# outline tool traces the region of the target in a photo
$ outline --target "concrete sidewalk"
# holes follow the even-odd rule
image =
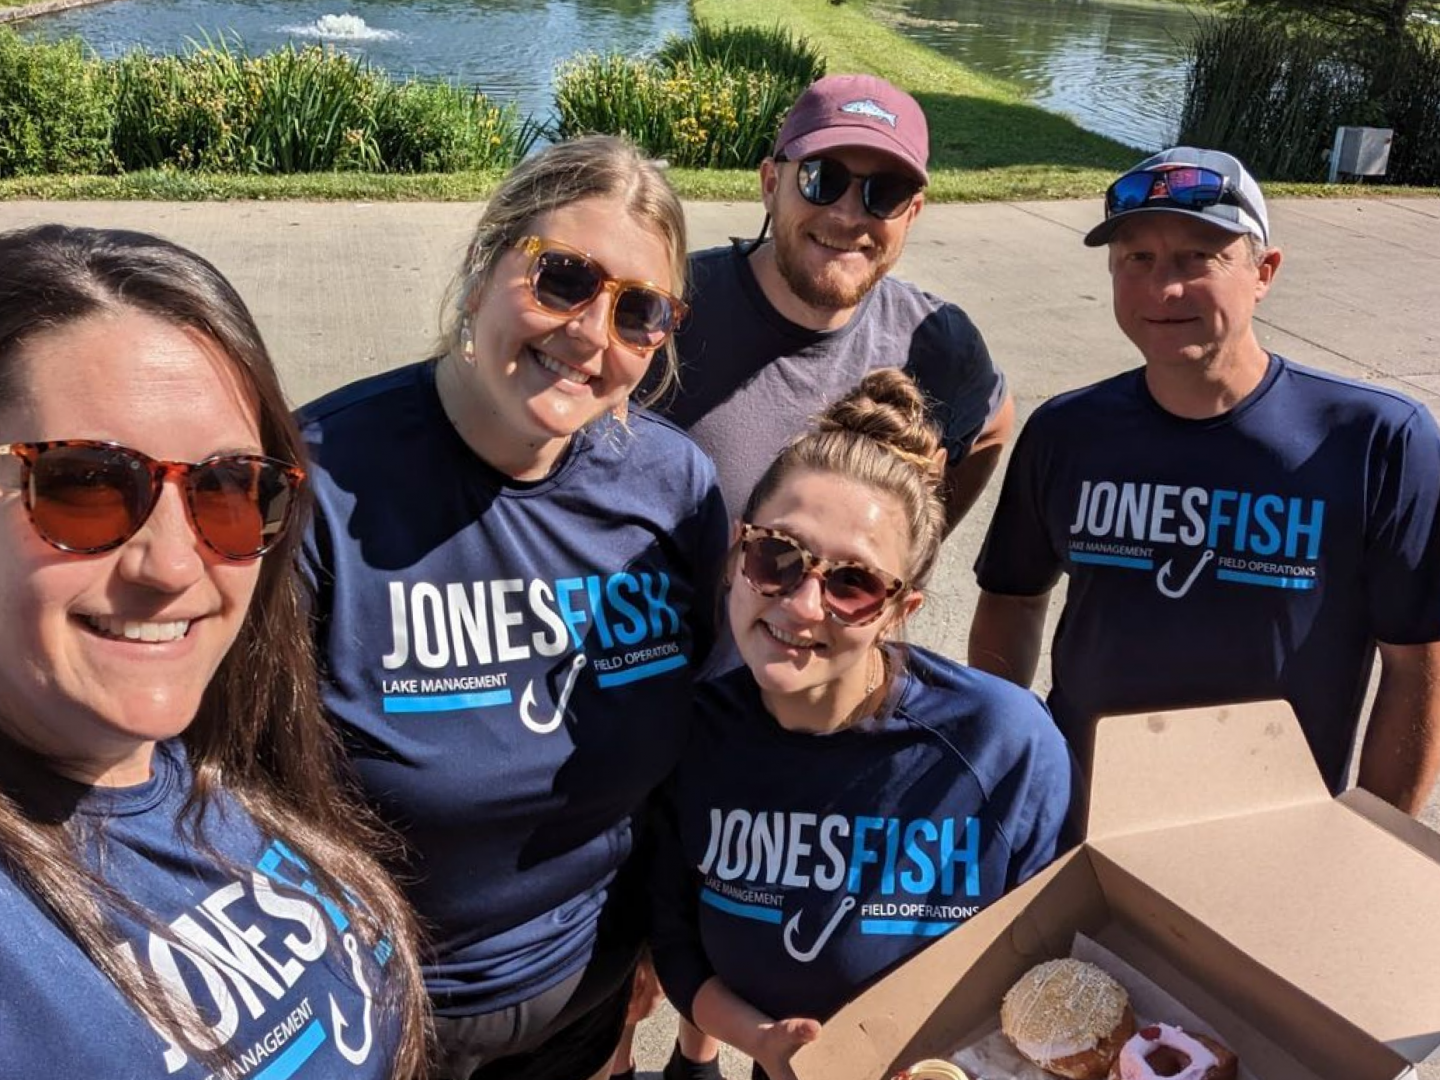
[[[48,221],[145,229],[188,245],[217,263],[251,305],[297,405],[347,381],[425,356],[438,332],[441,297],[462,255],[477,213],[474,205],[402,203],[80,203],[0,202],[0,229]],[[1294,360],[1403,391],[1437,410],[1440,388],[1440,199],[1280,200],[1270,206],[1275,238],[1286,254],[1277,285],[1259,311],[1261,341]],[[1084,248],[1079,239],[1098,217],[1099,200],[927,206],[912,233],[899,274],[962,305],[979,325],[1017,398],[1022,416],[1053,394],[1137,365],[1138,356],[1112,322],[1104,253]],[[912,638],[949,655],[962,657],[976,591],[970,569],[995,501],[996,482],[948,543]],[[753,235],[763,216],[758,204],[688,203],[692,248],[721,243],[730,235]],[[647,1025],[636,1054],[643,1070],[659,1070],[668,1056],[674,1027],[663,1021]],[[1424,815],[1431,827],[1440,827],[1439,795]],[[727,1077],[745,1076],[743,1061],[727,1056]],[[1421,1075],[1440,1080],[1440,1067],[1429,1067]]]

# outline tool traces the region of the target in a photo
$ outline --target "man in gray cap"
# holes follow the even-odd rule
[[[1089,246],[1107,246],[1115,319],[1144,357],[1144,367],[1053,399],[1035,411],[1017,442],[976,571],[982,594],[970,632],[969,663],[1028,686],[1035,675],[1050,592],[1063,572],[1071,580],[1052,648],[1051,711],[1087,766],[1094,720],[1104,715],[1274,698],[1287,699],[1300,721],[1324,779],[1336,792],[1344,785],[1377,648],[1382,672],[1359,762],[1359,784],[1409,813],[1423,808],[1440,765],[1440,433],[1426,408],[1397,393],[1301,367],[1261,347],[1251,320],[1280,268],[1262,192],[1239,161],[1225,153],[1179,146],[1144,160],[1107,189],[1104,220],[1084,238]]]
[[[906,368],[933,402],[947,457],[945,494],[950,528],[962,517],[993,472],[1013,421],[1013,406],[978,329],[958,307],[888,276],[924,203],[929,135],[922,108],[910,95],[874,75],[833,75],[809,86],[788,112],[772,156],[760,165],[761,196],[767,213],[759,238],[695,254],[690,260],[690,314],[675,340],[681,361],[681,387],[657,406],[695,438],[714,460],[731,514],[741,514],[753,485],[781,448],[829,403],[852,389],[874,367]]]

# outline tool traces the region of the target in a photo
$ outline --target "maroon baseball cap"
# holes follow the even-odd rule
[[[871,148],[895,157],[923,182],[928,183],[928,126],[920,105],[908,94],[878,76],[858,74],[824,76],[806,89],[789,110],[775,145],[775,155],[794,162],[827,150],[855,147]]]

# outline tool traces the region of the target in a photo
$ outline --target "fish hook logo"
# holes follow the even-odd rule
[[[808,963],[815,959],[848,913],[856,906],[857,900],[852,896],[846,896],[840,902],[810,948],[806,950],[799,949],[796,945],[794,939],[799,927],[799,922],[803,912],[798,912],[786,923],[783,934],[783,944],[788,954],[794,959],[802,963]]]
[[[582,652],[577,652],[572,659],[552,715],[547,719],[538,719],[535,714],[536,699],[534,679],[528,680],[523,692],[520,706],[521,718],[526,727],[537,734],[547,734],[556,730],[563,721],[580,671],[588,663],[586,655]]]
[[[369,1056],[373,1040],[372,1021],[372,992],[364,976],[358,942],[353,934],[345,934],[343,940],[344,947],[351,959],[352,974],[364,998],[363,1021],[363,1040],[358,1047],[351,1047],[345,1040],[345,1031],[349,1025],[342,1014],[333,994],[328,994],[336,1048],[344,1059],[352,1065],[358,1065],[364,1062]]]
[[[1202,554],[1190,573],[1178,587],[1168,585],[1167,581],[1173,568],[1173,560],[1167,560],[1157,573],[1156,581],[1157,589],[1164,595],[1170,598],[1181,598],[1189,592],[1204,568],[1215,556],[1214,549],[1207,549]]]

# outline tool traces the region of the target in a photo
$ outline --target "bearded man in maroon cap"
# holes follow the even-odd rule
[[[935,404],[933,418],[944,433],[947,524],[952,529],[984,487],[1013,425],[1013,404],[979,331],[959,307],[888,275],[924,202],[929,138],[925,116],[914,98],[875,75],[834,75],[820,79],[805,90],[788,113],[771,156],[760,167],[761,193],[767,216],[758,238],[694,254],[690,261],[692,312],[675,340],[681,359],[681,388],[657,407],[687,431],[714,458],[730,513],[740,513],[756,480],[777,454],[828,403],[848,393],[872,368],[903,367]]]

